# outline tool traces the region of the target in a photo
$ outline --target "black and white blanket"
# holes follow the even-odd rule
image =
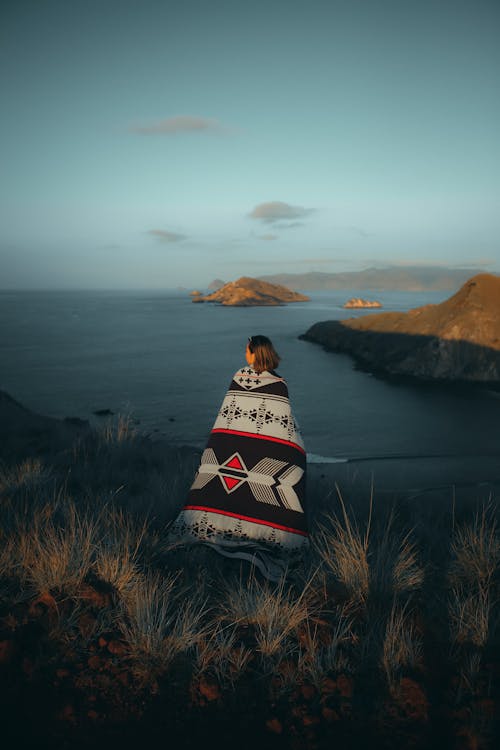
[[[286,381],[276,374],[265,371],[259,374],[248,366],[235,373],[218,414],[185,505],[172,527],[174,537],[184,542],[208,544],[224,555],[251,560],[270,580],[278,580],[292,561],[299,556],[309,541],[304,511],[306,455],[303,442],[290,406]]]

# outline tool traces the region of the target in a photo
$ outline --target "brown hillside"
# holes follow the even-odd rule
[[[406,313],[381,313],[367,316],[363,318],[343,321],[344,325],[356,330],[367,330],[379,332],[433,336],[448,340],[465,341],[500,350],[500,277],[487,274],[478,274],[465,283],[456,294],[442,303],[413,309]]]
[[[315,324],[301,338],[321,344],[329,350],[349,353],[363,366],[371,370],[393,375],[403,375],[426,380],[443,380],[500,383],[500,278],[489,274],[478,274],[467,281],[456,294],[439,304],[420,307],[405,313],[379,313],[356,319],[323,321]]]

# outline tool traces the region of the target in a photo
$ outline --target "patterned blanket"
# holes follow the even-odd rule
[[[265,576],[272,580],[279,580],[290,564],[298,558],[309,541],[304,510],[306,455],[301,436],[290,407],[286,382],[276,374],[265,371],[259,374],[248,366],[235,373],[211,432],[186,503],[172,527],[174,537],[188,543],[202,542],[211,546],[223,555],[247,559],[258,567]]]

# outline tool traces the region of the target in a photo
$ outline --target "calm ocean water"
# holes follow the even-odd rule
[[[95,410],[108,408],[117,413],[131,414],[145,432],[168,438],[172,443],[203,446],[233,372],[244,364],[244,351],[248,335],[263,333],[272,339],[283,360],[278,371],[288,380],[291,401],[310,453],[332,458],[453,455],[464,456],[490,455],[498,450],[498,426],[500,422],[500,395],[483,388],[393,384],[356,370],[349,356],[330,353],[297,337],[316,321],[367,314],[343,310],[341,306],[351,295],[370,296],[362,290],[314,293],[310,302],[275,308],[232,308],[192,303],[186,292],[132,292],[0,292],[0,387],[32,410],[55,417],[74,416],[99,421],[91,415]],[[387,292],[377,293],[386,310],[402,310],[447,298],[449,293],[417,293]]]

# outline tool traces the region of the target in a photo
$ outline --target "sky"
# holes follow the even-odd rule
[[[0,13],[0,288],[133,288],[206,287],[211,280],[289,272],[358,270],[371,266],[430,264],[471,267],[500,272],[500,2],[493,0],[247,0],[3,0]]]

